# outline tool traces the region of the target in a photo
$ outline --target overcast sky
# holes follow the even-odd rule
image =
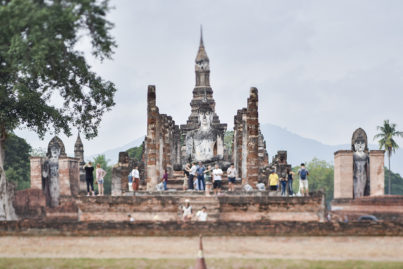
[[[105,115],[97,138],[84,142],[86,156],[120,146],[146,134],[146,100],[147,84],[156,85],[158,105],[161,113],[172,115],[177,124],[184,124],[190,114],[190,103],[195,80],[194,64],[199,42],[199,27],[203,24],[205,48],[210,59],[210,79],[216,103],[216,110],[222,122],[228,123],[229,129],[233,128],[233,117],[238,109],[245,107],[250,87],[255,86],[259,91],[259,112],[260,122],[278,125],[298,134],[328,144],[348,144],[353,131],[360,126],[366,130],[371,143],[377,127],[385,119],[389,119],[403,129],[402,97],[403,99],[403,1],[321,1],[233,1],[216,1],[117,0],[110,3],[115,7],[108,18],[116,25],[112,32],[118,44],[113,60],[100,63],[90,59],[94,70],[117,85],[116,104],[113,110]],[[47,147],[50,136],[41,141],[34,132],[16,131],[34,147]],[[65,143],[67,152],[72,154],[75,136],[68,138],[61,136]],[[87,44],[83,42],[82,49],[87,50]]]

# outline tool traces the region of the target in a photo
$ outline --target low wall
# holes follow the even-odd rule
[[[403,236],[403,223],[391,222],[370,223],[366,222],[340,223],[336,222],[328,222],[324,223],[314,222],[269,222],[265,221],[255,222],[192,222],[188,223],[180,222],[70,222],[23,220],[25,221],[6,221],[0,222],[0,236],[92,236],[196,236],[200,234],[207,236]]]

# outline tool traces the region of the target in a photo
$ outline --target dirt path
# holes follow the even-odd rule
[[[403,237],[398,237],[204,237],[205,256],[212,258],[230,258],[228,257],[299,259],[322,260],[361,260],[384,261],[403,261]],[[198,238],[190,237],[71,237],[43,236],[45,237],[0,237],[0,257],[36,257],[59,258],[147,258],[153,259],[164,258],[193,258],[197,255]]]

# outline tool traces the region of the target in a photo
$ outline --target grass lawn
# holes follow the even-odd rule
[[[193,268],[196,259],[104,259],[98,259],[74,258],[70,259],[58,258],[0,258],[0,268],[91,268]],[[208,259],[206,262],[208,268],[282,268],[357,268],[369,269],[372,268],[403,268],[403,262],[388,262],[356,261],[322,261],[300,260],[268,259]]]

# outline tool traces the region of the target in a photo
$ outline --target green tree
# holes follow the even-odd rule
[[[14,134],[10,134],[5,144],[5,151],[7,158],[4,165],[5,172],[7,177],[10,181],[15,183],[18,190],[25,189],[30,187],[30,163],[29,158],[31,150],[31,146],[22,138],[19,137]]]
[[[80,128],[87,138],[95,137],[103,114],[114,105],[114,94],[116,90],[112,82],[106,81],[92,71],[84,56],[83,52],[78,50],[77,44],[84,36],[91,46],[93,56],[101,61],[110,58],[116,45],[110,34],[113,25],[106,19],[106,15],[109,10],[108,0],[99,1],[95,0],[61,0],[55,1],[33,0],[5,0],[0,2],[0,189],[0,219],[12,219],[16,218],[7,190],[7,183],[4,168],[5,153],[4,146],[8,134],[18,127],[23,126],[36,132],[42,138],[47,131],[52,130],[56,133],[63,132],[70,136],[72,127]]]
[[[334,166],[326,161],[315,158],[309,162],[305,163],[305,165],[309,172],[308,180],[309,184],[309,190],[314,191],[323,190],[326,198],[326,202],[328,205],[333,198],[334,190]],[[293,184],[293,189],[298,191],[299,187],[299,177],[297,172],[300,167],[298,166],[293,169],[295,176]]]
[[[131,148],[126,151],[128,153],[129,157],[135,159],[136,161],[140,161],[142,156],[143,150],[143,144],[139,145],[141,146]]]
[[[379,133],[374,136],[374,140],[379,138],[378,143],[379,143],[379,147],[380,149],[384,149],[387,151],[388,159],[388,168],[390,172],[390,160],[392,153],[394,153],[399,147],[395,140],[396,137],[403,137],[403,132],[397,130],[396,128],[396,124],[390,123],[389,120],[384,120],[384,122],[382,126],[377,126],[377,130],[380,131]],[[391,174],[389,174],[388,177],[388,194],[391,194]]]
[[[394,173],[387,168],[385,166],[385,186],[386,184],[386,179],[389,178],[390,178],[391,188],[391,193],[389,194],[396,195],[403,195],[403,178],[398,173]]]
[[[106,172],[106,174],[104,178],[104,193],[107,194],[111,194],[111,186],[112,170],[112,166],[109,165],[110,160],[107,160],[105,156],[106,155],[97,155],[93,160],[93,162],[95,169],[97,164],[100,164],[101,168],[105,170]],[[96,184],[94,184],[94,188],[98,191],[98,185]],[[94,179],[96,179],[95,170],[94,168]]]
[[[227,151],[230,157],[232,154],[232,149],[234,137],[234,131],[226,131],[224,135],[224,146]]]

